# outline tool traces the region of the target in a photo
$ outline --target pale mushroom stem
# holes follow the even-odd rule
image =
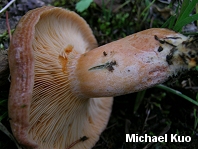
[[[171,37],[168,42],[169,42],[177,46],[188,38],[180,34],[176,34],[175,32],[162,29],[151,29],[149,30],[143,31],[136,34],[132,35],[90,51],[82,55],[76,60],[72,63],[77,63],[74,71],[74,67],[70,67],[71,71],[70,79],[72,80],[72,88],[74,92],[80,96],[89,97],[99,97],[116,96],[125,94],[141,90],[148,88],[165,81],[171,76],[175,74],[179,71],[184,69],[188,69],[188,67],[181,59],[177,53],[174,53],[173,63],[171,65],[167,62],[166,58],[169,54],[172,48],[175,48],[170,44],[162,44],[154,38],[157,36],[163,40],[163,38]],[[158,50],[162,45],[163,51]],[[143,46],[142,43],[146,43]]]

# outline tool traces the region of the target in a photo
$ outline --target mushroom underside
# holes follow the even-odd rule
[[[35,33],[33,47],[35,54],[35,80],[30,116],[30,123],[29,136],[45,149],[56,148],[60,149],[67,147],[73,142],[84,136],[89,137],[86,141],[75,145],[75,148],[91,148],[99,138],[100,133],[102,132],[106,125],[111,111],[112,97],[96,99],[98,98],[86,99],[81,99],[72,94],[68,78],[67,66],[69,62],[70,58],[75,58],[76,53],[82,54],[94,47],[94,44],[90,42],[89,35],[81,28],[76,20],[68,14],[63,14],[60,12],[42,14],[40,20],[35,27]]]
[[[78,54],[82,54],[96,47],[97,43],[89,27],[83,19],[73,12],[59,8],[51,7],[43,7],[31,11],[28,15],[37,11],[40,9],[41,11],[39,18],[34,21],[38,21],[32,28],[32,33],[28,33],[31,37],[30,45],[25,43],[24,47],[20,48],[20,50],[30,50],[34,52],[27,54],[33,54],[34,61],[34,84],[32,94],[32,99],[27,101],[28,104],[25,103],[22,111],[18,109],[16,102],[12,101],[16,98],[20,101],[22,94],[16,96],[10,96],[9,101],[10,107],[9,114],[11,118],[11,126],[14,134],[18,142],[22,144],[26,148],[37,148],[35,144],[33,145],[27,141],[33,140],[37,144],[39,149],[64,149],[85,135],[88,139],[84,142],[80,142],[73,147],[75,149],[87,149],[92,147],[99,138],[99,136],[104,129],[110,116],[113,99],[112,97],[97,98],[81,98],[72,93],[70,89],[72,88],[68,79],[69,72],[67,71],[67,67],[76,67],[71,65],[70,60],[75,58]],[[17,25],[20,27],[24,25],[28,26],[33,24],[27,24],[31,21],[27,16]],[[16,48],[15,42],[10,47],[10,58]],[[18,87],[17,83],[13,83],[11,87],[11,91]],[[19,118],[22,118],[28,121],[28,130],[27,127],[27,122],[24,127],[23,120]],[[25,28],[20,28],[16,32],[25,32]],[[12,40],[14,41],[18,36],[14,34]],[[27,115],[16,118],[15,117],[20,115],[24,115],[24,111]],[[12,78],[13,82],[18,82],[13,76]],[[22,66],[23,59],[18,61]],[[24,79],[17,76],[16,79]],[[12,61],[10,59],[10,63],[17,63]],[[28,65],[24,65],[22,67],[28,67]],[[25,135],[20,136],[21,132]],[[22,99],[19,103],[23,103]]]

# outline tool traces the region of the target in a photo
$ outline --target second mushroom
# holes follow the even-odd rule
[[[149,29],[97,48],[97,42],[86,22],[79,16],[73,12],[63,9],[48,6],[36,9],[28,12],[19,22],[13,35],[9,50],[9,61],[11,77],[11,84],[9,98],[9,115],[12,131],[16,139],[24,148],[33,149],[65,149],[81,137],[86,136],[87,140],[78,143],[72,148],[77,149],[89,149],[94,146],[100,135],[106,126],[110,115],[113,99],[112,97],[145,89],[165,81],[180,70],[187,69],[196,65],[197,59],[193,57],[189,58],[188,48],[186,43],[189,42],[189,38],[182,35],[166,29]]]

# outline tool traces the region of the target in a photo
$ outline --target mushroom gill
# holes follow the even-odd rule
[[[99,139],[99,135],[106,125],[111,111],[112,99],[107,100],[106,98],[96,99],[81,99],[73,94],[70,89],[70,85],[68,77],[67,62],[69,63],[69,59],[76,56],[77,53],[81,54],[96,47],[97,43],[91,31],[85,21],[72,12],[59,9],[51,11],[47,11],[42,14],[39,21],[35,27],[35,33],[32,47],[33,47],[35,58],[35,74],[33,95],[30,112],[30,128],[29,135],[43,148],[64,148],[70,145],[71,143],[84,136],[88,137],[85,143],[80,143],[75,146],[77,148],[89,148]]]

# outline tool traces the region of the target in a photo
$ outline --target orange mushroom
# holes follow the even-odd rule
[[[191,44],[191,39],[182,35],[166,29],[151,29],[140,32],[103,46],[96,48],[97,44],[91,30],[85,21],[75,13],[67,10],[48,6],[40,8],[30,11],[22,18],[17,26],[12,38],[9,49],[9,61],[11,77],[11,83],[8,103],[10,122],[13,134],[17,140],[24,148],[33,149],[65,149],[77,140],[84,136],[88,139],[75,145],[73,149],[87,149],[92,148],[107,124],[111,112],[111,108],[113,100],[112,97],[145,89],[167,80],[169,76],[176,74],[180,70],[195,66],[197,61],[192,55],[194,51],[190,54],[187,46],[188,40]]]

